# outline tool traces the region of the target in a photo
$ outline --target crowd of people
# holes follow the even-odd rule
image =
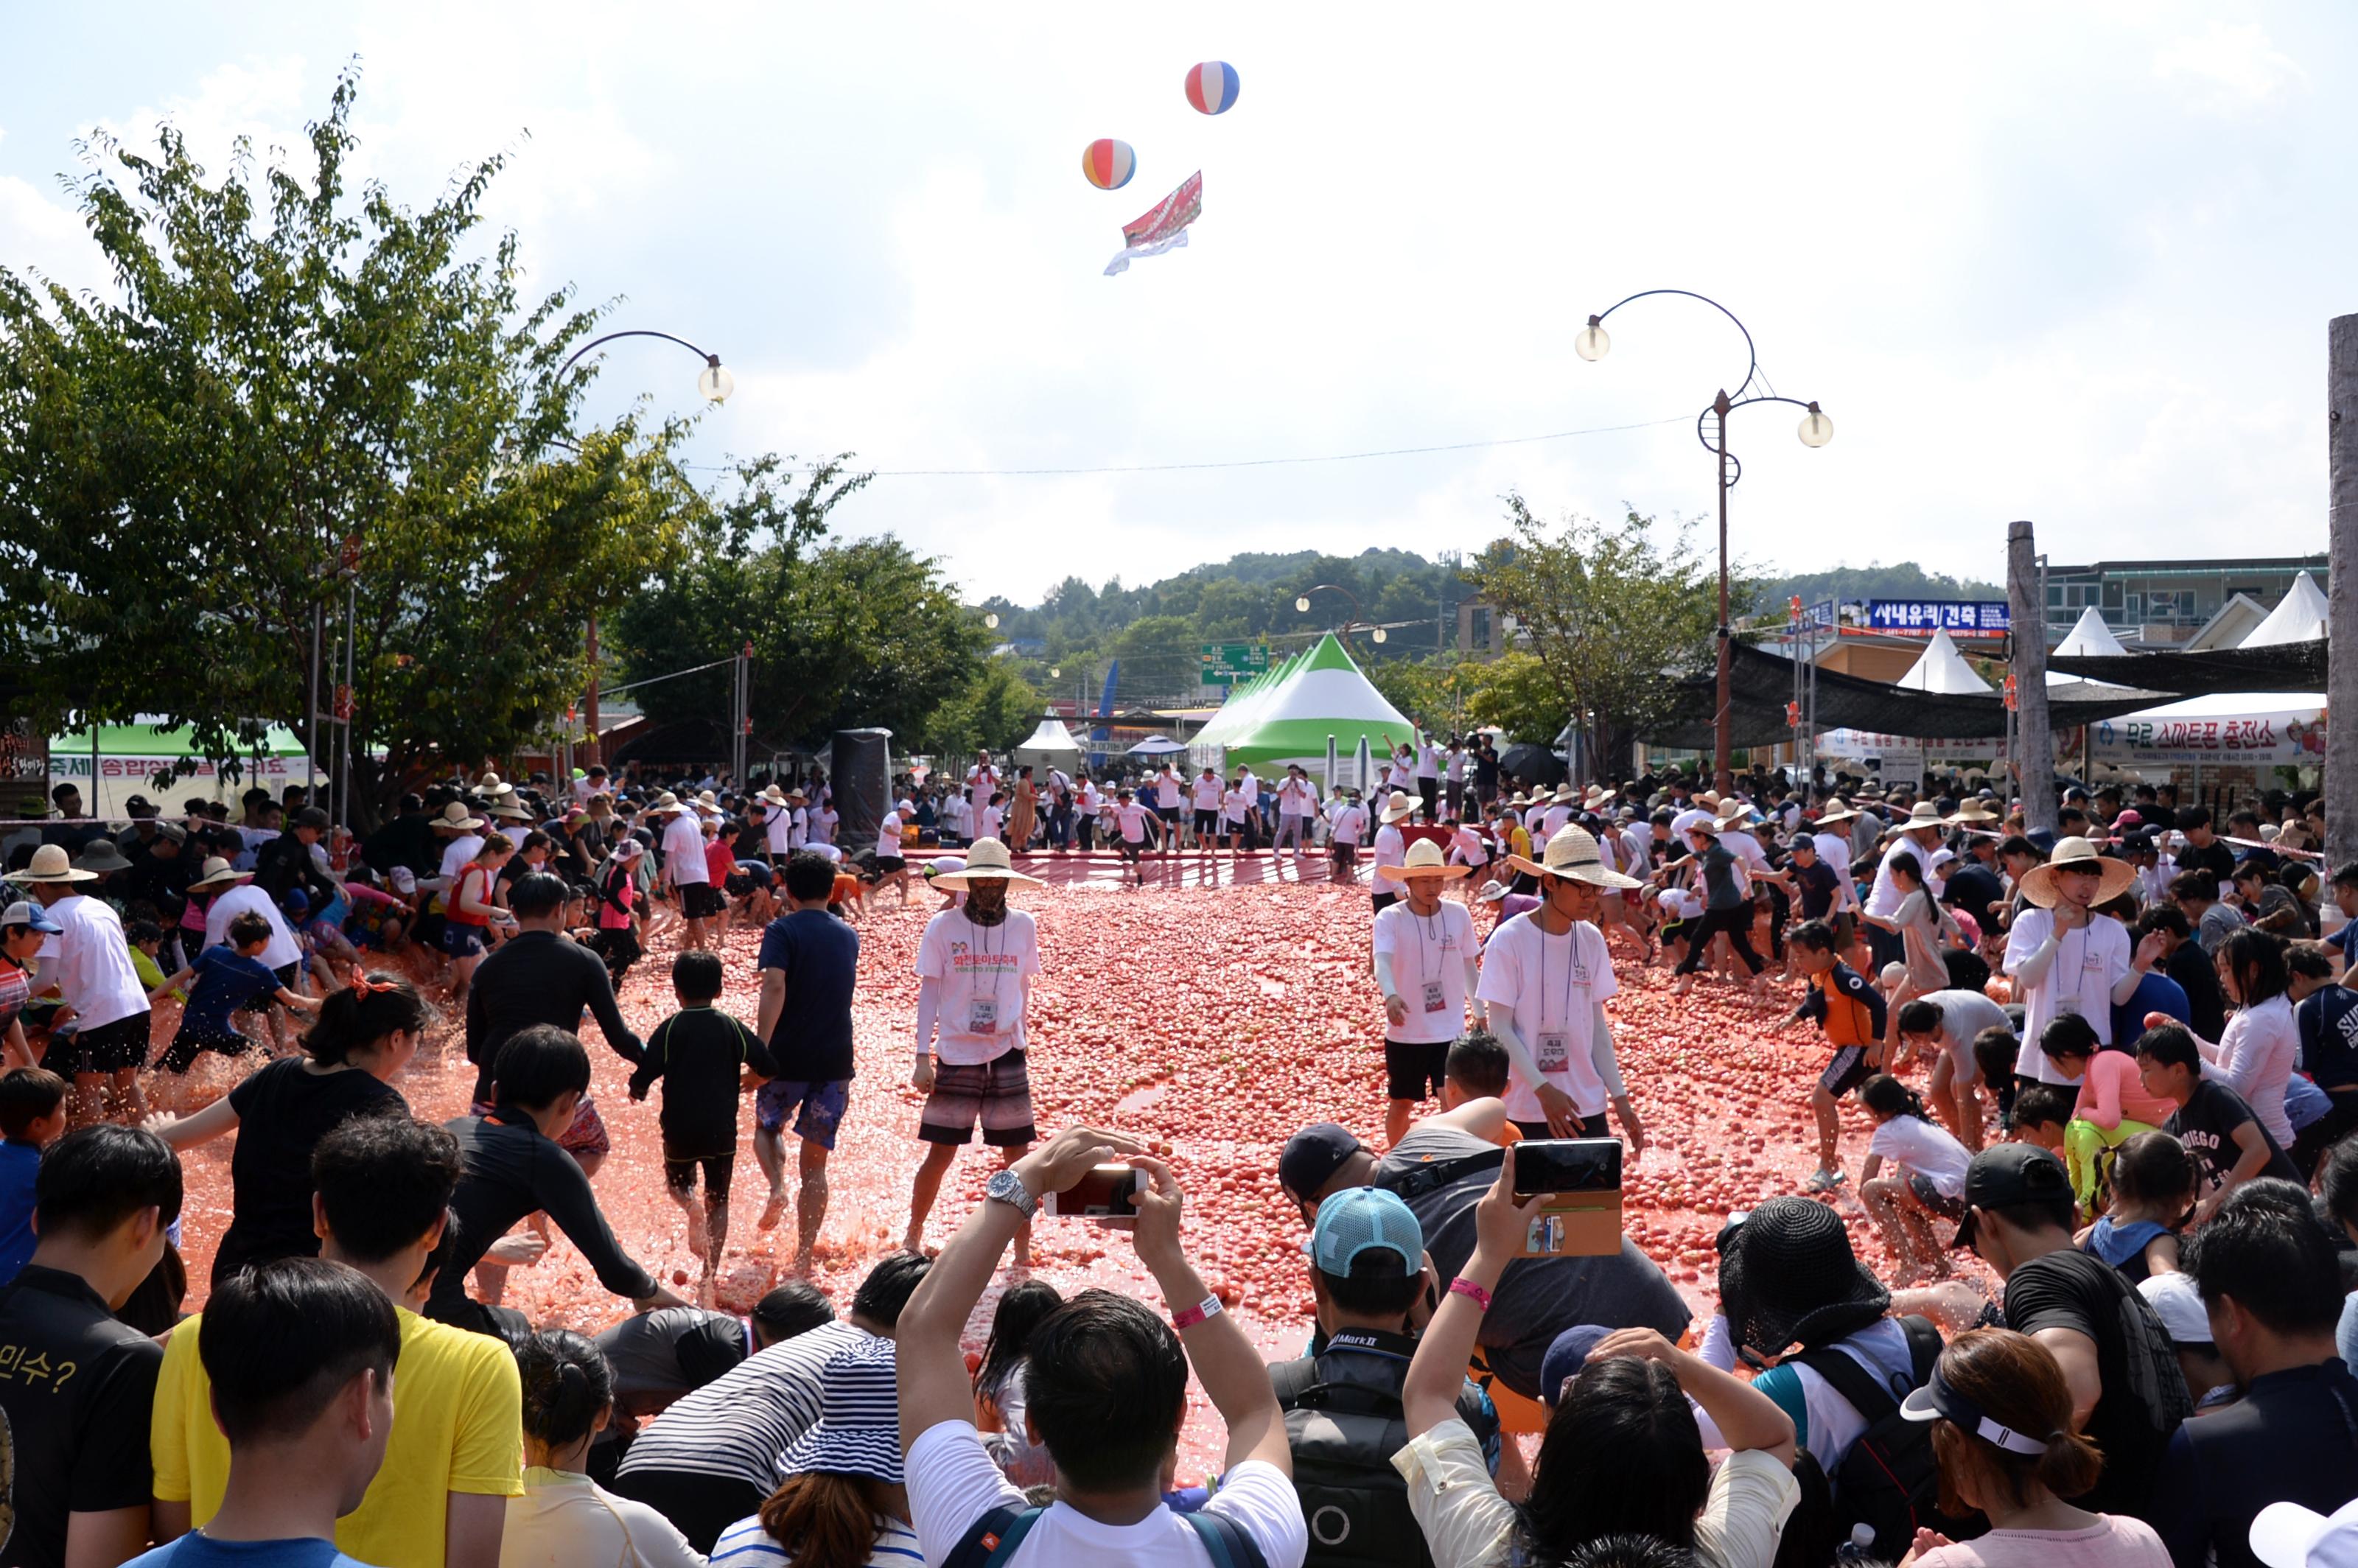
[[[1748,779],[1725,795],[1673,774],[1536,792],[1501,775],[1488,744],[1408,738],[1362,798],[1282,777],[1160,771],[1124,787],[976,768],[890,800],[875,847],[846,859],[826,783],[458,780],[419,793],[361,843],[298,797],[96,823],[71,795],[0,847],[17,892],[0,912],[0,1564],[178,1564],[871,1563],[1553,1564],[2329,1564],[2358,1546],[2358,993],[2342,984],[2358,929],[2358,864],[2321,876],[2311,801],[2257,801],[2223,824],[2151,786],[2064,794],[2051,829],[1990,789],[1932,795],[1856,779]],[[1326,1122],[1288,1139],[1271,1173],[1301,1220],[1312,1320],[1260,1327],[1303,1353],[1271,1364],[1189,1256],[1182,1227],[1185,1163],[1119,1131],[1035,1125],[1028,1028],[1042,943],[1025,853],[1089,846],[1101,823],[1117,847],[1324,856],[1337,881],[1366,884],[1386,1089],[1379,1142]],[[1642,1247],[1567,1218],[1555,1171],[1642,1158],[1646,1087],[1622,1073],[1614,997],[1656,964],[1825,1042],[1816,1172],[1719,1231],[1715,1310],[1703,1321]],[[915,858],[961,840],[930,872],[908,1081],[922,1095],[906,1230],[838,1309],[806,1277],[828,1213],[827,1160],[852,1104],[861,921]],[[705,1276],[676,1294],[617,1238],[594,1179],[613,1143],[591,1096],[590,1034],[628,1065],[632,1098],[659,1095],[663,1174]],[[715,1304],[745,1098],[784,1282],[740,1318]],[[1147,1291],[1059,1292],[1027,1269],[1044,1213],[1125,1232]],[[531,1321],[504,1291],[561,1233],[613,1302],[595,1336]],[[402,1090],[445,998],[474,1081],[468,1113],[440,1126],[415,1116]],[[979,1132],[997,1168],[936,1251],[927,1230],[958,1151]],[[181,1152],[232,1138],[227,1215],[183,1215]],[[1177,1475],[1191,1379],[1224,1423],[1225,1455],[1202,1486]],[[663,962],[675,1007],[642,1039],[616,1005],[627,972]],[[202,1312],[184,1314],[183,1224],[220,1226]],[[750,951],[760,1000],[750,1023],[717,1004]],[[1840,1101],[1874,1125],[1852,1197]],[[1878,1277],[1853,1244],[1849,1214],[1884,1238],[1895,1271]],[[227,1056],[235,1084],[209,1100],[196,1064]],[[979,1356],[968,1325],[999,1284]]]

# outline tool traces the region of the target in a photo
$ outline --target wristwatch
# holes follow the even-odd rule
[[[1015,1208],[1025,1221],[1031,1220],[1036,1214],[1039,1200],[1031,1194],[1011,1168],[1002,1168],[990,1178],[985,1188],[984,1197],[1005,1203]]]

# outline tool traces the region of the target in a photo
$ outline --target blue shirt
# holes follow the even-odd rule
[[[0,1287],[12,1281],[32,1255],[36,1239],[31,1229],[37,1176],[41,1151],[31,1143],[0,1139]]]
[[[332,1541],[312,1538],[253,1541],[223,1541],[192,1530],[171,1542],[131,1559],[124,1568],[371,1568],[338,1551]]]
[[[275,973],[256,957],[244,957],[225,945],[205,949],[195,961],[195,974],[184,1011],[184,1023],[216,1032],[229,1032],[231,1014],[255,999],[275,991],[281,983]]]
[[[780,1077],[789,1082],[820,1083],[848,1080],[854,1076],[851,1006],[858,969],[859,935],[850,925],[820,909],[792,912],[771,922],[763,936],[757,968],[784,972],[785,995],[768,1045]]]
[[[2127,1001],[2112,1006],[2112,1038],[2116,1046],[2132,1046],[2144,1032],[2143,1019],[2146,1013],[2158,1011],[2184,1024],[2191,1022],[2190,1004],[2186,991],[2176,980],[2158,971],[2147,972]]]

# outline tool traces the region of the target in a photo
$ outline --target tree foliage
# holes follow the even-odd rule
[[[1614,524],[1575,515],[1552,527],[1535,518],[1520,495],[1508,495],[1509,532],[1466,563],[1466,579],[1484,600],[1516,621],[1536,666],[1516,670],[1516,701],[1527,706],[1546,683],[1560,713],[1577,721],[1597,757],[1626,757],[1629,743],[1678,715],[1682,702],[1675,682],[1712,658],[1716,613],[1715,571],[1693,548],[1682,527],[1668,531],[1634,511]],[[1731,584],[1731,602],[1747,602],[1758,588],[1749,581]]]
[[[0,268],[0,593],[28,612],[0,631],[0,656],[23,671],[36,723],[152,714],[191,726],[204,752],[226,760],[272,721],[304,730],[315,615],[334,638],[355,595],[355,795],[395,789],[413,763],[501,753],[544,726],[580,680],[580,626],[673,557],[687,494],[665,459],[680,426],[577,430],[573,411],[584,377],[557,374],[566,354],[597,322],[565,289],[526,297],[512,233],[476,249],[482,199],[504,159],[483,159],[422,211],[401,205],[382,186],[348,186],[356,78],[347,73],[308,137],[301,172],[242,143],[216,182],[168,124],[150,155],[100,138],[83,147],[88,174],[75,184],[88,228],[113,272],[114,288],[92,297]]]
[[[930,755],[942,766],[956,764],[979,748],[1004,752],[1029,737],[1045,709],[1043,697],[1011,661],[992,658],[980,665],[958,692],[938,706],[917,730],[911,749]]]

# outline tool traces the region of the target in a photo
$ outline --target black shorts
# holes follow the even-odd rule
[[[183,1020],[180,1029],[156,1064],[157,1069],[184,1075],[201,1054],[209,1051],[231,1057],[243,1055],[254,1043],[235,1029],[216,1030],[206,1023]]]
[[[1605,1112],[1581,1118],[1578,1136],[1585,1138],[1603,1138],[1612,1136]],[[1546,1121],[1519,1121],[1512,1123],[1526,1139],[1547,1140],[1554,1137]]]
[[[1120,854],[1124,860],[1134,861],[1141,859],[1146,846],[1143,840],[1134,842],[1125,839],[1119,842]]]
[[[1166,823],[1176,825],[1181,821],[1181,807],[1174,806],[1158,806],[1154,809],[1157,816]]]
[[[1338,841],[1330,845],[1331,860],[1337,868],[1352,868],[1357,864],[1357,845],[1347,841]]]
[[[1194,812],[1194,830],[1198,838],[1217,836],[1220,830],[1218,812],[1210,810],[1198,809]]]
[[[1838,1098],[1856,1088],[1878,1070],[1866,1063],[1866,1047],[1860,1045],[1846,1045],[1839,1048],[1818,1081],[1832,1098]]]
[[[685,1158],[675,1157],[666,1150],[664,1162],[666,1186],[674,1193],[685,1195],[695,1191],[698,1165],[702,1167],[706,1196],[712,1201],[726,1201],[730,1194],[735,1156],[733,1152]]]
[[[681,885],[682,912],[687,918],[693,920],[708,919],[723,914],[726,907],[721,892],[708,882],[688,882]]]
[[[1412,1102],[1442,1096],[1446,1076],[1445,1065],[1452,1042],[1412,1043],[1387,1039],[1384,1044],[1388,1098]]]
[[[880,879],[904,872],[906,866],[905,859],[898,857],[877,857],[873,862],[876,874]]]
[[[1388,906],[1399,901],[1401,895],[1396,892],[1378,891],[1371,894],[1371,913],[1379,913]]]
[[[1907,1179],[1912,1195],[1931,1213],[1946,1220],[1962,1223],[1965,1216],[1966,1206],[1962,1197],[1950,1197],[1941,1194],[1929,1177],[1920,1173],[1911,1173]]]
[[[82,1028],[73,1033],[73,1073],[105,1074],[141,1068],[146,1065],[150,1041],[151,1013],[144,1011],[96,1028]]]

